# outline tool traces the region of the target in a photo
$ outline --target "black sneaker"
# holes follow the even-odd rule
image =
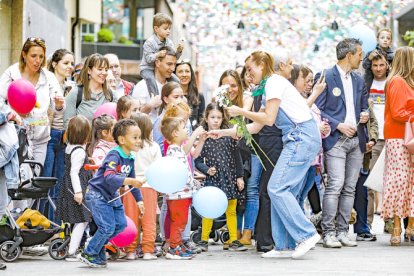
[[[78,255],[78,257],[79,261],[86,264],[90,267],[95,268],[103,268],[107,267],[107,263],[96,258],[88,255],[84,253],[82,253]]]
[[[155,244],[160,245],[163,243],[162,237],[158,234],[156,237],[155,242]]]
[[[229,249],[231,251],[245,251],[249,249],[246,247],[237,240],[234,241],[230,244]]]
[[[374,235],[370,233],[360,233],[362,234],[357,234],[356,240],[359,241],[375,241],[377,240],[376,235]]]
[[[202,240],[198,242],[197,245],[203,252],[207,252],[208,250],[208,243],[209,242],[205,241]]]

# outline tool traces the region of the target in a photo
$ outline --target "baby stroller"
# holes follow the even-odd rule
[[[224,213],[223,215],[218,218],[214,220],[211,232],[210,233],[210,238],[216,242],[221,241],[223,244],[228,241],[230,237],[228,230],[224,227],[226,224],[226,217]],[[191,230],[193,231],[190,236],[191,242],[197,243],[201,240],[202,228],[201,229],[202,221],[202,216],[197,212],[193,206],[191,208]]]
[[[8,224],[0,226],[0,258],[7,262],[14,262],[22,253],[22,248],[42,244],[54,235],[63,231],[63,228],[56,224],[47,220],[43,222],[43,226],[45,223],[51,226],[46,229],[39,224],[35,226],[29,218],[24,223],[24,229],[17,223],[10,210],[6,209],[6,214],[8,218]],[[39,177],[43,170],[42,164],[32,160],[24,160],[27,156],[27,140],[24,128],[17,128],[19,139],[19,148],[18,152],[20,165],[24,164],[31,169],[31,177],[22,181],[17,189],[9,190],[8,193],[11,200],[21,200],[47,198],[49,188],[56,184],[57,179],[52,177]]]

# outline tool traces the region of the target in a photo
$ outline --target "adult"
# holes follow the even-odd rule
[[[134,84],[123,79],[121,77],[122,72],[119,59],[117,55],[112,53],[108,53],[103,56],[108,59],[109,64],[109,68],[112,72],[115,78],[116,82],[116,90],[114,91],[113,92],[116,99],[118,99],[123,96],[125,95],[129,95],[133,89],[134,85]]]
[[[159,95],[153,96],[155,95],[150,94],[145,80],[142,80],[136,84],[131,94],[134,97],[138,98],[142,104],[141,108],[141,112],[149,114],[153,123],[158,116],[158,109],[162,103],[161,97]],[[158,91],[161,91],[163,86],[167,83],[167,79],[171,77],[175,69],[176,63],[176,55],[175,51],[171,48],[166,46],[160,49],[166,51],[166,56],[157,58],[155,62],[155,70],[154,70],[156,82],[158,87]]]
[[[202,121],[205,108],[205,99],[203,95],[198,92],[197,84],[195,74],[191,64],[189,60],[179,60],[176,65],[175,72],[176,76],[179,78],[181,87],[189,105],[192,110],[190,118],[191,125],[193,129],[197,128]]]
[[[24,124],[27,130],[27,136],[29,143],[31,152],[35,160],[43,165],[45,161],[47,150],[47,145],[50,138],[50,126],[48,116],[48,110],[50,105],[55,114],[63,113],[64,101],[62,90],[54,74],[44,68],[46,64],[46,57],[45,59],[46,48],[44,40],[39,38],[29,37],[24,44],[19,58],[19,62],[9,67],[0,78],[0,110],[9,109],[6,105],[7,98],[7,90],[11,82],[18,79],[24,79],[32,83],[35,88],[36,92],[38,106],[33,109],[29,114],[22,115]]]
[[[246,195],[244,213],[243,208],[239,208],[237,215],[238,232],[237,232],[239,241],[244,245],[251,245],[251,240],[256,222],[259,209],[259,185],[262,172],[262,166],[258,157],[254,153],[254,151],[248,148],[244,140],[240,140],[238,144],[238,149],[241,154],[242,158],[244,164],[250,164],[250,176],[247,178],[245,191]],[[233,104],[246,110],[253,110],[253,98],[251,94],[244,93],[243,88],[242,81],[239,74],[236,70],[225,70],[222,74],[219,80],[219,86],[228,85],[229,97]],[[257,140],[258,136],[253,138]]]
[[[362,58],[362,43],[357,39],[348,38],[339,42],[336,47],[336,53],[338,61],[336,65],[329,69],[325,70],[326,90],[316,99],[316,104],[320,110],[323,118],[328,119],[331,129],[331,134],[323,140],[323,148],[325,152],[325,162],[328,176],[328,180],[323,198],[322,225],[324,240],[324,247],[333,248],[338,248],[342,246],[357,246],[356,242],[350,239],[348,235],[348,226],[352,208],[354,203],[354,197],[355,189],[362,163],[367,141],[366,134],[366,124],[369,118],[367,111],[368,107],[368,94],[363,78],[351,70],[358,69]],[[315,78],[315,82],[322,76],[319,72]]]
[[[253,82],[260,86],[253,95],[261,94],[263,98],[261,112],[255,112],[247,111],[236,106],[227,107],[230,116],[244,116],[259,124],[271,126],[275,123],[282,131],[283,149],[271,175],[268,185],[268,193],[271,200],[271,217],[272,233],[276,248],[262,255],[262,257],[286,257],[299,258],[304,255],[318,242],[320,238],[311,222],[307,219],[297,200],[298,195],[312,161],[318,153],[320,146],[320,137],[317,125],[313,119],[305,100],[301,97],[287,79],[274,73],[274,60],[267,52],[255,51],[246,60],[246,68]]]
[[[58,181],[54,187],[49,190],[49,196],[55,204],[59,195],[60,187],[64,171],[64,165],[65,145],[63,141],[64,128],[63,121],[63,112],[56,113],[49,109],[49,117],[51,125],[51,132],[50,134],[51,138],[48,143],[47,148],[46,159],[44,167],[43,176],[48,177],[56,177]],[[66,96],[76,85],[75,83],[69,80],[74,70],[74,54],[66,49],[58,49],[53,54],[48,63],[48,70],[54,74],[60,85],[62,95]],[[54,208],[50,203],[47,214],[49,220],[60,223],[54,219]]]
[[[69,119],[78,114],[83,115],[92,122],[93,115],[98,108],[105,103],[114,101],[114,96],[111,91],[107,86],[106,78],[108,73],[109,63],[107,59],[100,54],[93,54],[88,56],[80,74],[81,85],[78,86],[69,93],[66,98],[66,107],[64,115],[64,126],[67,127]]]
[[[393,218],[394,222],[394,227],[392,232],[390,241],[391,245],[401,245],[401,218],[408,218],[408,225],[405,231],[406,236],[410,239],[414,234],[414,199],[412,195],[414,171],[412,164],[412,156],[404,145],[405,122],[409,121],[414,115],[414,49],[410,47],[400,47],[396,51],[391,70],[386,83],[385,92],[387,99],[385,103],[384,124],[384,133],[386,154],[385,159],[384,186],[383,195],[382,216],[385,218]]]
[[[290,54],[287,50],[282,48],[278,48],[274,52],[273,59],[274,57],[275,69],[275,73],[287,79],[291,79],[291,73],[293,69],[293,61]]]

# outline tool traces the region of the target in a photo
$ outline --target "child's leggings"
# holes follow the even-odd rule
[[[153,189],[148,187],[140,188],[143,198],[145,210],[143,217],[141,218],[142,234],[142,238],[141,242],[142,248],[143,253],[153,253],[154,251],[156,235],[156,214],[158,197],[158,193]]]
[[[230,199],[232,200],[228,200],[228,206],[226,210],[226,215],[227,225],[230,237],[229,241],[228,242],[230,243],[236,240],[237,240],[237,217],[236,213],[237,203],[237,199]],[[213,219],[203,218],[202,221],[202,234],[201,239],[204,241],[208,241],[209,237],[213,224]]]
[[[168,242],[169,242],[171,248],[174,248],[182,244],[182,233],[186,226],[188,219],[188,211],[192,201],[191,197],[186,199],[167,200],[168,209],[170,216],[171,221],[170,228],[170,234]]]

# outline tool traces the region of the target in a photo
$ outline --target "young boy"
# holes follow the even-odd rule
[[[164,57],[166,54],[166,50],[160,50],[163,46],[168,46],[174,49],[174,45],[171,39],[167,38],[170,36],[172,20],[168,15],[161,13],[157,13],[153,19],[153,24],[154,34],[148,38],[145,42],[143,46],[143,57],[140,64],[140,75],[146,82],[148,90],[151,95],[159,95],[159,93],[154,73],[154,64],[156,59]],[[181,42],[176,49],[176,55],[177,59],[180,57],[183,50],[183,46]],[[172,75],[171,79],[176,82],[179,82],[179,79],[174,75]]]
[[[363,68],[365,69],[365,73],[364,77],[365,79],[365,83],[372,83],[373,78],[373,74],[371,69],[372,61],[374,57],[380,54],[386,57],[387,62],[389,67],[393,60],[394,56],[394,52],[391,47],[392,39],[392,33],[391,29],[387,28],[383,28],[378,31],[377,36],[377,44],[376,48],[372,51],[367,53],[363,61]]]
[[[196,254],[184,246],[183,247],[182,234],[188,222],[188,211],[192,201],[192,195],[195,188],[193,175],[190,168],[187,157],[182,145],[188,138],[188,132],[185,121],[176,117],[169,117],[163,119],[161,123],[161,130],[164,137],[170,144],[167,151],[166,156],[170,156],[175,157],[185,164],[188,170],[188,175],[187,182],[183,189],[172,194],[167,194],[167,201],[168,211],[170,215],[170,233],[168,242],[170,246],[165,256],[168,259],[179,260],[186,259],[190,259]]]
[[[118,146],[111,150],[107,155],[103,163],[96,173],[93,179],[89,180],[89,190],[86,195],[86,203],[92,213],[93,218],[98,228],[97,231],[82,254],[77,256],[80,261],[92,267],[106,267],[106,258],[104,245],[111,239],[123,231],[127,224],[124,212],[124,208],[119,197],[118,191],[120,187],[129,185],[134,187],[131,192],[134,196],[142,214],[144,210],[141,192],[138,188],[143,184],[135,178],[134,163],[134,157],[132,151],[138,151],[141,141],[141,132],[135,121],[128,119],[123,119],[116,123],[113,130],[113,137]]]

